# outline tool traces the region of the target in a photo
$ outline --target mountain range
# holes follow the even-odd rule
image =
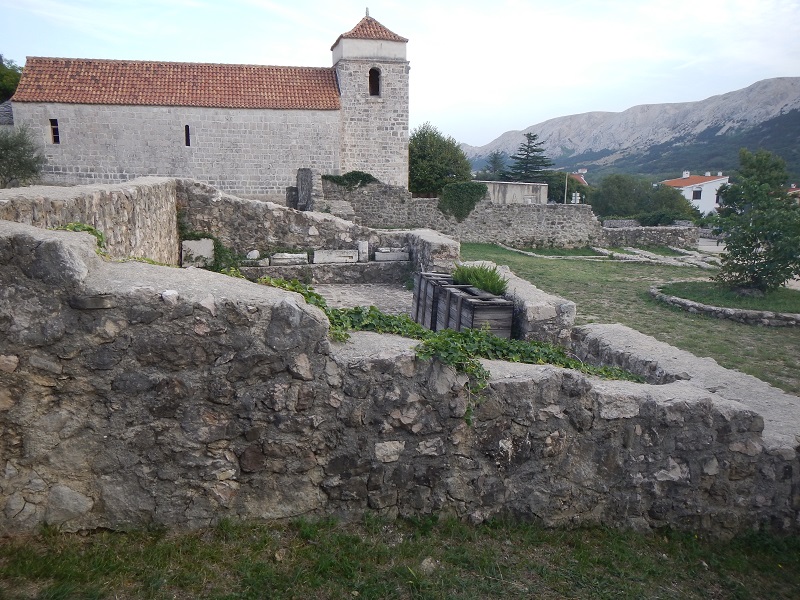
[[[537,134],[547,155],[560,170],[588,169],[587,180],[591,183],[608,173],[624,173],[644,175],[659,179],[677,177],[686,169],[693,172],[720,171],[728,173],[738,167],[738,149],[745,147],[753,151],[763,147],[783,157],[793,178],[800,179],[800,77],[784,77],[763,80],[743,89],[692,102],[638,105],[621,112],[592,112],[555,118],[519,131],[508,131],[484,146],[460,145],[476,170],[485,166],[485,157],[494,150],[513,155],[529,132]]]

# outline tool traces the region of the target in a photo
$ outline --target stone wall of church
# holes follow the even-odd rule
[[[355,170],[368,172],[386,184],[408,188],[408,162],[409,78],[407,62],[378,62],[366,60],[341,60],[336,66],[341,93],[341,173]],[[380,96],[369,96],[369,70],[376,67],[380,72]]]
[[[117,183],[144,176],[188,177],[205,182],[229,193],[283,203],[287,186],[295,185],[297,168],[307,167],[327,173],[339,173],[339,111],[257,110],[137,106],[97,106],[70,104],[14,103],[14,113],[18,124],[29,125],[37,141],[43,145],[48,161],[43,174],[46,182],[65,184]],[[52,143],[49,119],[58,119],[60,144]],[[186,139],[186,125],[189,129],[189,146]]]

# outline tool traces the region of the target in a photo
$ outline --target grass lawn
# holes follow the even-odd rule
[[[712,357],[722,366],[746,372],[790,393],[800,396],[800,328],[773,328],[743,325],[732,321],[691,314],[656,301],[649,296],[648,289],[652,284],[689,279],[708,280],[709,272],[689,267],[675,267],[616,261],[591,262],[581,261],[555,261],[530,257],[485,244],[462,244],[462,257],[466,260],[488,260],[507,265],[519,276],[530,281],[540,289],[576,302],[577,306],[576,323],[621,323],[701,357]]]
[[[738,295],[726,287],[710,281],[687,281],[670,284],[662,287],[662,291],[666,294],[695,301],[707,305],[743,309],[762,310],[787,313],[800,313],[800,291],[786,288],[779,289],[760,298],[756,297]]]
[[[569,249],[559,248],[526,248],[522,250],[544,256],[579,256],[600,257],[605,255],[603,255],[588,247],[582,248],[573,248]]]
[[[649,535],[595,528],[547,530],[531,524],[499,521],[473,527],[457,520],[424,519],[387,522],[371,519],[354,525],[301,521],[279,525],[221,523],[216,528],[188,533],[145,532],[129,533],[104,532],[83,536],[44,532],[34,537],[0,541],[0,599],[134,598],[291,599],[456,599],[669,598],[673,599],[730,598],[796,599],[800,583],[800,538],[778,538],[754,534],[723,543],[701,540],[692,535],[667,532]]]

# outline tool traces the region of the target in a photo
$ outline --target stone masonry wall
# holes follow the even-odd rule
[[[386,184],[408,188],[409,67],[407,61],[369,60],[346,59],[338,61],[335,67],[341,94],[341,173],[357,170],[368,172]],[[371,96],[369,92],[369,70],[376,67],[380,72],[380,96]]]
[[[685,248],[696,248],[699,240],[699,228],[692,226],[687,227],[665,226],[658,227],[603,227],[604,245],[608,247],[625,247],[630,246],[635,247],[664,245]]]
[[[101,185],[74,187],[37,186],[0,190],[0,220],[14,221],[43,228],[56,228],[72,222],[79,222],[93,226],[105,235],[107,251],[112,258],[143,257],[167,264],[178,265],[179,244],[175,213],[176,184],[174,180],[145,178],[123,185]]]
[[[69,531],[153,526],[202,527],[223,519],[272,519],[331,515],[351,520],[370,512],[385,516],[449,513],[477,522],[496,514],[509,513],[550,525],[596,523],[646,530],[666,526],[725,536],[761,525],[771,529],[799,532],[800,461],[792,446],[763,435],[765,418],[723,394],[685,380],[659,385],[604,381],[555,367],[486,361],[493,376],[469,426],[464,419],[468,403],[463,377],[438,362],[417,359],[412,339],[357,333],[345,345],[328,342],[325,316],[297,295],[208,272],[100,260],[88,234],[49,231],[0,220],[0,457],[0,530],[11,534],[34,530],[45,522]]]
[[[203,181],[224,191],[243,196],[283,202],[286,187],[294,185],[297,169],[303,167],[334,173],[339,173],[339,111],[261,110],[134,106],[103,106],[70,104],[14,103],[16,123],[28,125],[35,139],[43,145],[48,161],[44,171],[44,181],[61,184],[117,183],[144,176],[187,177]],[[58,119],[60,144],[53,144],[50,135],[49,119]],[[185,125],[190,127],[190,147],[185,145]]]
[[[414,198],[407,191],[374,184],[361,187],[349,192],[329,181],[323,181],[325,199],[347,200],[352,205],[357,223],[376,228],[425,228],[434,229],[464,242],[495,242],[520,247],[577,247],[602,243],[603,231],[589,205],[497,205],[482,199],[471,213],[461,224],[454,218],[444,215],[438,208],[438,199]]]

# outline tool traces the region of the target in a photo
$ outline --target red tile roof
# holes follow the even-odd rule
[[[382,40],[387,41],[407,42],[409,40],[394,33],[374,19],[366,15],[352,30],[339,36],[331,49],[343,38],[350,39]]]
[[[713,181],[726,179],[730,176],[699,176],[696,175],[692,176],[663,181],[660,183],[673,187],[680,188],[704,184]]]
[[[340,110],[340,99],[333,69],[325,68],[159,62],[28,57],[13,102],[36,102],[116,105],[183,106],[218,108]]]

